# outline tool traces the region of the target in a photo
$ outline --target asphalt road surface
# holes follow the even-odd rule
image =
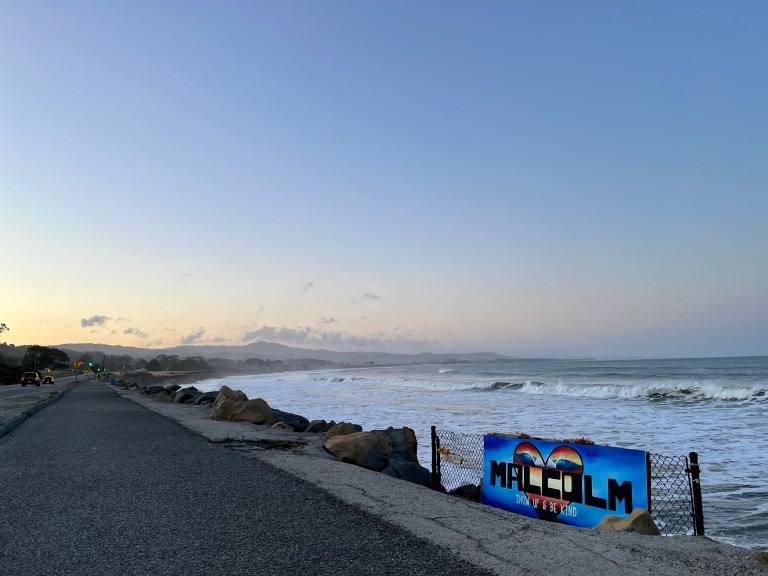
[[[74,381],[74,376],[65,376],[67,377],[55,378],[55,385],[42,385],[38,387],[33,385],[29,385],[24,387],[19,383],[3,385],[0,385],[0,401],[30,393],[39,392],[48,392],[55,389],[62,389],[65,385]],[[82,380],[84,376],[80,376],[80,380]]]
[[[469,575],[488,574],[445,552],[328,495],[315,487],[261,461],[245,457],[206,440],[120,396],[96,380],[81,384],[0,440],[0,575],[237,575],[242,574],[385,575]]]

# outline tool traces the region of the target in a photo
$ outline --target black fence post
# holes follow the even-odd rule
[[[439,491],[442,483],[441,479],[440,462],[438,450],[440,446],[440,442],[436,430],[436,426],[431,426],[431,436],[432,476],[431,474],[432,482],[432,488]]]
[[[652,486],[652,480],[651,457],[650,452],[646,451],[646,468],[647,486],[646,486],[648,498],[648,513],[653,515]]]
[[[689,453],[690,463],[689,471],[691,476],[693,504],[694,510],[694,535],[705,535],[703,509],[700,478],[700,469],[698,461],[698,454],[694,452]]]

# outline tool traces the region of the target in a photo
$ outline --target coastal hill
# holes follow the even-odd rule
[[[254,343],[238,346],[189,345],[158,349],[119,346],[93,343],[75,343],[56,345],[58,349],[80,353],[100,352],[111,355],[122,355],[137,358],[153,358],[162,354],[183,357],[201,357],[207,359],[245,360],[251,358],[257,358],[265,360],[290,360],[309,359],[342,364],[362,365],[370,363],[391,365],[460,362],[485,362],[511,360],[513,358],[494,353],[455,353],[443,354],[426,352],[415,354],[404,354],[381,352],[339,352],[321,349],[312,349],[292,347],[270,342],[259,341]]]

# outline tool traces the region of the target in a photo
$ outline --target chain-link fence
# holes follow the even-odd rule
[[[650,502],[652,516],[662,535],[693,535],[704,534],[703,515],[701,508],[698,461],[695,453],[690,453],[691,460],[685,456],[670,456],[648,453],[648,467],[650,478]],[[463,434],[432,427],[432,468],[433,488],[480,501],[483,481],[484,451],[484,437],[480,434]]]

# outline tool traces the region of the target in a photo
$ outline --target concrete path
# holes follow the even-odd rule
[[[485,573],[435,546],[378,519],[269,464],[226,449],[121,396],[102,383],[91,381],[80,385],[0,439],[0,572],[3,576],[48,575],[162,575],[343,574],[476,575]]]

